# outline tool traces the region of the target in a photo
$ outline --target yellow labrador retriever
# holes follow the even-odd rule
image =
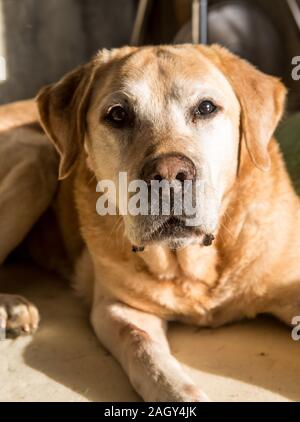
[[[219,46],[178,45],[136,48],[127,47],[110,51],[103,50],[89,63],[68,74],[57,83],[42,89],[37,100],[42,125],[60,156],[59,175],[60,181],[53,205],[66,256],[70,266],[74,285],[91,307],[90,320],[98,338],[122,365],[136,391],[147,401],[208,401],[200,386],[195,385],[170,352],[166,332],[168,321],[181,321],[205,327],[213,327],[244,318],[251,318],[261,313],[271,313],[290,325],[293,316],[300,315],[300,201],[293,189],[273,133],[282,115],[286,91],[280,81],[264,74]],[[97,181],[110,180],[120,191],[119,176],[121,172],[126,173],[128,181],[143,180],[149,185],[153,180],[183,183],[200,179],[204,186],[199,195],[198,225],[185,225],[186,216],[154,215],[100,215],[95,208],[100,194],[96,191]],[[61,268],[61,255],[57,254],[57,243],[54,248],[43,246],[45,263],[57,256]],[[31,328],[36,326],[38,316],[26,315]],[[115,205],[118,211],[123,198],[117,196]]]

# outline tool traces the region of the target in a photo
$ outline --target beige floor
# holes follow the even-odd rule
[[[42,316],[40,329],[33,338],[27,337],[0,342],[0,401],[138,401],[139,399],[132,389],[120,367],[110,355],[98,343],[88,323],[87,312],[81,303],[61,281],[53,276],[32,267],[21,265],[4,268],[0,272],[0,280],[1,290],[24,294],[38,305]],[[178,358],[197,383],[203,387],[213,400],[226,401],[300,401],[300,342],[292,341],[289,329],[270,319],[261,319],[253,322],[245,322],[214,330],[175,325],[170,328],[170,341],[174,355]]]

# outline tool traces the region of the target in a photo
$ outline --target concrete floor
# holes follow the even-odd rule
[[[1,291],[22,294],[36,303],[40,310],[42,319],[40,328],[33,338],[25,337],[0,342],[0,401],[140,401],[139,397],[135,394],[121,368],[97,341],[88,323],[87,310],[64,283],[54,276],[31,266],[18,264],[3,268],[0,272]],[[177,324],[171,327],[169,336],[173,353],[186,368],[197,384],[201,385],[211,398],[216,401],[300,401],[300,342],[292,341],[289,329],[273,320],[262,318],[256,321],[240,323],[214,330],[189,327]]]

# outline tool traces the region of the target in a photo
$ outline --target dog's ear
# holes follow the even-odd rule
[[[262,170],[268,170],[270,166],[270,160],[268,152],[268,145],[270,140],[283,113],[286,94],[286,89],[282,83],[276,78],[263,73],[255,68],[253,65],[231,53],[226,49],[217,45],[213,45],[205,48],[204,52],[222,71],[233,88],[241,106],[241,132],[244,137],[247,149],[254,164]]]
[[[91,62],[76,69],[69,73],[58,82],[54,84],[44,87],[39,93],[37,97],[37,101],[41,122],[43,127],[53,143],[60,156],[59,178],[62,179],[68,176],[75,166],[78,155],[82,149],[86,126],[86,114],[88,109],[92,88],[96,75],[100,75],[104,69],[104,65],[113,64],[115,60],[135,52],[136,48],[126,46],[121,48],[109,50],[103,49],[98,52]]]
[[[37,97],[37,101],[41,122],[48,136],[49,136],[60,156],[59,178],[62,179],[68,176],[74,167],[78,155],[82,147],[84,138],[86,121],[86,113],[88,106],[91,90],[95,72],[93,62],[80,67],[69,73],[58,82],[54,84],[42,88]]]

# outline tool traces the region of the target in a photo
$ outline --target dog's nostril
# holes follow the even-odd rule
[[[145,164],[141,172],[141,178],[147,182],[150,186],[151,180],[153,180],[161,182],[165,180],[170,182],[171,181],[178,181],[183,184],[185,180],[194,180],[196,176],[196,169],[194,163],[187,157],[183,155],[174,153],[165,154],[155,158]]]
[[[183,182],[187,179],[186,174],[183,172],[179,172],[176,176],[176,180]]]

